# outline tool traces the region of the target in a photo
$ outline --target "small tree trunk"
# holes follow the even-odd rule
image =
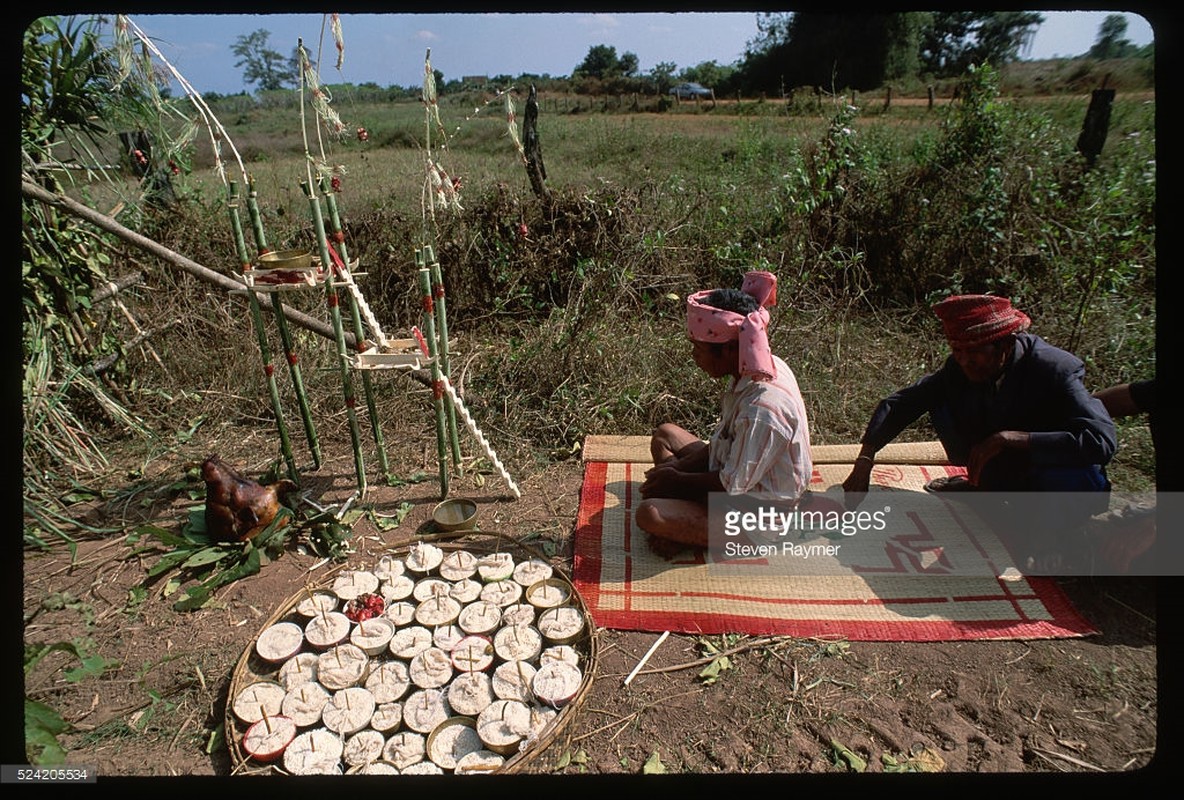
[[[1093,91],[1090,104],[1087,110],[1082,130],[1076,144],[1077,150],[1085,156],[1088,166],[1092,167],[1103,148],[1107,136],[1111,113],[1111,108],[1116,90],[1101,88]]]
[[[532,84],[527,98],[524,120],[524,149],[528,176],[533,190],[537,197],[544,200],[549,200],[549,192],[545,185],[546,173],[541,152],[540,138],[538,132],[538,117],[539,111],[535,86]]]

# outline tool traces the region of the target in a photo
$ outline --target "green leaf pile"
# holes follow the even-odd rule
[[[290,509],[281,507],[274,520],[256,536],[244,542],[220,542],[212,540],[204,525],[204,504],[191,510],[188,522],[179,535],[155,525],[144,525],[136,528],[136,538],[150,537],[173,549],[159,558],[148,570],[147,577],[149,581],[177,569],[178,574],[166,582],[163,592],[166,597],[181,592],[172,605],[176,611],[189,611],[202,608],[209,604],[216,589],[232,582],[258,573],[261,566],[282,553],[286,537],[293,527],[287,524],[293,515]],[[154,544],[135,551],[141,553],[156,549]],[[191,585],[182,590],[183,584],[193,581]]]

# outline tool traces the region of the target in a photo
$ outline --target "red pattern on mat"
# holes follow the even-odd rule
[[[1074,609],[1054,579],[1032,577],[1016,582],[994,580],[998,593],[959,593],[893,597],[888,601],[856,597],[819,598],[810,596],[771,598],[738,593],[684,589],[674,592],[640,590],[634,583],[635,554],[628,552],[635,540],[630,529],[633,524],[632,511],[623,515],[625,557],[624,588],[605,587],[600,580],[605,564],[602,520],[606,499],[607,462],[587,462],[576,525],[573,580],[597,626],[604,628],[659,632],[668,630],[681,633],[817,636],[873,641],[922,641],[1063,638],[1092,635],[1098,632]],[[960,613],[978,603],[984,618],[940,619],[882,620],[834,620],[810,616],[812,609],[839,611],[844,607],[947,605],[958,604]],[[767,608],[782,607],[786,612],[773,617],[723,612],[710,607],[711,600],[738,601]],[[645,609],[644,599],[678,598],[683,604],[704,605],[695,611]],[[631,464],[625,464],[624,508],[632,510],[634,486]],[[938,466],[921,469],[925,480],[959,470]],[[1011,608],[1012,618],[1004,620],[990,608],[1002,604]],[[670,566],[703,564],[703,558],[687,558]],[[963,519],[953,514],[973,542],[976,538]]]

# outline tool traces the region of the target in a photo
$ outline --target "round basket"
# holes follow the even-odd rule
[[[241,690],[258,681],[276,679],[281,665],[267,662],[258,655],[255,645],[260,633],[276,624],[289,621],[300,623],[304,620],[296,612],[297,605],[311,592],[329,588],[338,569],[334,569],[316,584],[302,589],[280,604],[276,612],[260,627],[240,658],[231,676],[225,715],[225,733],[235,775],[254,774],[288,774],[282,767],[282,759],[275,762],[265,763],[254,760],[243,750],[242,741],[248,727],[231,712],[233,700]],[[566,582],[571,593],[571,605],[579,609],[584,618],[584,632],[577,641],[569,643],[582,658],[583,680],[574,698],[560,709],[557,714],[532,740],[530,746],[519,750],[491,774],[513,774],[521,771],[550,745],[580,710],[589,691],[598,667],[598,637],[586,605],[565,572],[556,568],[553,576]],[[446,552],[454,550],[467,550],[477,555],[498,552],[509,552],[516,560],[534,558],[548,560],[546,556],[526,545],[501,536],[469,534],[458,541],[442,541],[433,537],[432,543]],[[391,555],[400,558],[408,555],[410,545],[390,551]]]

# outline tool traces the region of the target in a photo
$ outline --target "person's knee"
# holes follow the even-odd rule
[[[636,509],[635,514],[635,522],[641,529],[650,532],[661,530],[662,516],[657,505],[648,500],[643,500]]]

